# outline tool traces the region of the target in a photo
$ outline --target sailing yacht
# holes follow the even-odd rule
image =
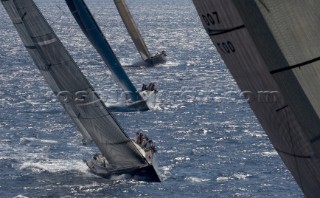
[[[158,64],[162,64],[166,62],[166,56],[167,56],[165,51],[161,51],[161,52],[154,55],[151,55],[151,54],[148,49],[134,20],[131,14],[125,1],[126,0],[114,0],[114,2],[125,26],[134,44],[138,51],[146,66],[154,66]]]
[[[319,37],[320,23],[320,1],[308,0],[303,1],[293,0],[192,0],[195,6],[204,27],[241,90],[249,94],[249,104],[269,138],[274,147],[304,193],[308,197],[319,197],[320,191],[320,94],[320,41]]]
[[[146,181],[159,182],[160,179],[157,171],[154,152],[150,153],[146,152],[138,145],[126,134],[117,121],[109,111],[99,96],[86,78],[45,19],[33,0],[1,0],[4,7],[16,29],[24,45],[38,68],[48,84],[80,131],[85,138],[92,139],[101,152],[101,156],[105,158],[108,162],[108,168],[104,167],[105,171],[110,175],[116,175],[125,174],[130,176],[135,179]]]
[[[83,0],[65,0],[67,4],[69,9],[83,32],[95,48],[102,58],[109,70],[111,71],[112,75],[121,87],[129,100],[127,105],[123,106],[122,104],[108,107],[110,111],[145,111],[150,109],[150,105],[154,105],[156,90],[145,90],[143,94],[138,91],[137,90],[127,75],[113,51],[95,20],[91,13],[86,4]]]

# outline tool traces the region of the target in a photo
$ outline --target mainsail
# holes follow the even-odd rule
[[[193,0],[204,27],[236,81],[239,87],[248,98],[250,106],[268,135],[271,142],[307,197],[318,197],[320,193],[320,122],[319,118],[320,112],[320,41],[319,36],[320,22],[320,1],[310,0],[302,1],[296,0]]]
[[[90,11],[83,0],[65,0],[68,6],[73,15],[83,32],[98,52],[106,64],[113,75],[112,75],[115,79],[119,83],[121,87],[125,92],[125,93],[129,95],[132,102],[140,102],[139,110],[147,110],[149,109],[146,103],[142,98],[134,86],[122,67],[120,63],[96,22]]]
[[[125,0],[114,0],[114,2],[122,19],[129,34],[133,42],[141,56],[144,61],[150,62],[150,64],[155,64],[158,62],[160,63],[166,61],[163,59],[165,55],[163,54],[164,56],[160,58],[161,53],[158,55],[160,60],[156,61],[155,57],[151,56],[151,55],[145,43],[137,26],[125,2]]]
[[[131,140],[124,132],[113,116],[108,111],[106,107],[83,74],[47,22],[40,11],[32,0],[1,0],[1,1],[19,34],[24,45],[40,71],[55,94],[59,97],[62,104],[70,116],[75,122],[78,127],[85,130],[91,137],[110,164],[117,166],[136,167],[149,166],[148,162]],[[61,97],[63,96],[71,96],[69,97]]]

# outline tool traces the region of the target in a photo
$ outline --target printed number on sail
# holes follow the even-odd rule
[[[214,12],[210,13],[205,14],[207,15],[202,15],[202,17],[204,21],[208,26],[213,25],[221,23],[220,22],[219,16],[217,12]]]
[[[222,51],[224,53],[229,53],[227,54],[234,53],[236,51],[234,45],[229,41],[225,42],[217,42],[217,45],[221,52]]]

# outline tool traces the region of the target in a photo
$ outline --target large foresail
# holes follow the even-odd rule
[[[65,0],[69,8],[77,22],[86,36],[98,52],[112,73],[114,78],[118,81],[120,85],[125,92],[130,95],[131,100],[134,102],[143,100],[142,98],[130,80],[113,51],[103,34],[88,8],[83,0]]]
[[[320,22],[320,14],[318,10],[320,6],[320,1],[310,0],[304,1],[294,0],[192,0],[207,32],[243,93],[247,98],[251,107],[268,136],[271,142],[307,197],[317,197],[320,193],[320,167],[319,152],[320,122],[319,118],[320,110],[320,61],[320,41],[319,36]]]
[[[151,56],[145,43],[135,22],[125,2],[125,0],[114,0],[114,2],[122,19],[124,23],[126,28],[127,28],[128,32],[132,39],[135,45],[143,60],[146,60],[151,59]]]
[[[45,47],[49,43],[55,43],[57,42],[56,38],[52,37],[52,35],[46,31],[41,29],[42,24],[40,20],[39,22],[26,27],[23,20],[26,16],[28,12],[24,11],[25,14],[20,16],[17,8],[24,6],[25,5],[29,5],[28,2],[23,2],[18,1],[17,4],[24,4],[16,8],[16,6],[13,1],[1,1],[6,9],[22,40],[25,46],[39,68],[41,73],[44,75],[53,92],[57,94],[61,91],[59,87],[60,86],[59,82],[55,81],[55,76],[51,75],[48,75],[47,69],[50,67],[50,59],[54,59],[57,57],[53,54],[47,57],[41,52],[37,50],[37,46],[41,47]],[[74,111],[73,104],[63,106],[65,109],[71,116],[71,119],[75,122],[84,139],[88,141],[92,140],[90,136],[79,120],[76,115],[78,112]],[[37,31],[39,35],[42,34],[46,36],[31,38],[29,32],[31,31]],[[60,94],[61,100],[66,94]],[[65,57],[63,56],[60,58],[62,59]],[[30,12],[30,14],[34,12]]]
[[[107,111],[106,107],[75,63],[47,22],[35,4],[32,0],[1,0],[1,1],[18,32],[24,45],[40,71],[55,94],[56,94],[70,116],[75,122],[78,127],[86,130],[89,134],[100,150],[110,163],[117,165],[136,167],[147,164],[147,162],[130,139],[124,132],[112,115]]]

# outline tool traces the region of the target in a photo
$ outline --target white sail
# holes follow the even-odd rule
[[[320,45],[319,33],[320,25],[320,15],[318,9],[320,5],[320,1],[312,0],[301,1],[295,0],[193,0],[204,27],[236,81],[240,89],[247,95],[250,106],[267,134],[271,142],[307,197],[317,197],[320,193],[320,166],[319,153],[320,122],[319,118],[320,110],[320,57],[319,53]]]
[[[147,64],[147,66],[151,66],[162,63],[166,62],[166,55],[165,51],[163,51],[154,55],[151,55],[148,49],[134,20],[125,1],[126,0],[114,0],[114,2],[120,15],[131,38],[135,46],[140,54],[142,58]]]
[[[53,91],[59,98],[69,115],[75,122],[79,129],[84,129],[91,137],[110,164],[129,167],[134,167],[149,166],[149,164],[143,155],[136,147],[131,139],[125,134],[123,130],[106,107],[75,63],[47,22],[35,4],[32,0],[1,0],[1,1],[12,21],[30,55],[47,82]],[[73,97],[65,97],[70,95]]]
[[[132,40],[141,56],[143,60],[147,60],[151,58],[151,56],[145,43],[137,26],[125,2],[125,0],[114,0],[114,2],[123,21],[127,29],[130,36],[131,36]]]

